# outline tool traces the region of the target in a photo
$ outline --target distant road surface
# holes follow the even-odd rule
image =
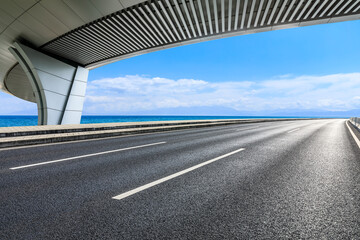
[[[336,119],[316,120],[285,121],[235,125],[93,140],[0,150],[0,239],[299,239],[360,239],[360,149],[346,126],[346,120]]]

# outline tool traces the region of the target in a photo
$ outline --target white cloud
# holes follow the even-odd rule
[[[37,115],[37,105],[34,103],[28,102],[6,93],[0,91],[0,101],[1,105],[0,110],[0,115]]]
[[[148,111],[165,108],[190,107],[223,107],[230,108],[240,111],[268,111],[282,109],[343,111],[360,108],[359,94],[360,90],[360,73],[351,73],[349,74],[337,74],[321,76],[306,76],[292,77],[292,75],[284,75],[272,79],[256,82],[247,81],[231,82],[218,82],[214,83],[203,80],[189,79],[181,79],[175,80],[166,78],[131,75],[123,77],[100,79],[89,82],[85,106],[85,114],[121,114],[135,112]]]
[[[127,93],[140,94],[145,94],[147,95],[155,93],[158,94],[168,94],[175,93],[173,94],[186,93],[193,93],[205,88],[208,83],[204,81],[200,80],[186,79],[180,79],[175,81],[170,79],[162,78],[158,77],[152,78],[142,77],[137,75],[114,78],[109,78],[98,80],[93,80],[89,86],[89,90],[100,89],[114,91],[123,91]]]
[[[208,82],[204,80],[190,79],[173,79],[134,75],[115,78],[109,78],[90,81],[88,85],[84,110],[84,114],[136,114],[144,112],[149,113],[160,109],[183,108],[194,108],[205,107],[211,109],[227,108],[242,112],[256,112],[262,114],[278,110],[292,110],[305,111],[310,110],[319,111],[346,111],[360,108],[360,73],[349,73],[318,76],[302,76],[284,75],[257,82],[249,81]],[[5,93],[0,93],[1,108],[0,115],[13,114],[37,114],[36,104],[27,102]]]

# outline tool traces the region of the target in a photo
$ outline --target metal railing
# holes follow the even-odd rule
[[[358,117],[352,117],[351,116],[350,121],[353,125],[359,129],[360,129],[360,118]]]

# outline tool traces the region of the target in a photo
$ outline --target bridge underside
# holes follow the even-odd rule
[[[151,0],[140,3],[113,13],[74,29],[38,47],[37,51],[73,66],[90,69],[123,59],[146,53],[183,45],[232,36],[289,28],[360,19],[360,0],[211,0]],[[8,73],[4,80],[5,90],[25,100],[38,102],[33,85],[24,79],[24,67],[14,66]]]
[[[72,31],[44,45],[42,50],[74,61],[88,68],[94,68],[121,59],[149,52],[171,47],[225,37],[288,28],[351,20],[360,18],[360,1],[323,0],[325,1],[300,0],[161,0],[149,1],[136,5],[95,21]]]

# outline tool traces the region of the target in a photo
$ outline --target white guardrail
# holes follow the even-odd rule
[[[353,125],[359,129],[360,129],[360,118],[356,117],[352,117],[351,116],[350,121]]]

